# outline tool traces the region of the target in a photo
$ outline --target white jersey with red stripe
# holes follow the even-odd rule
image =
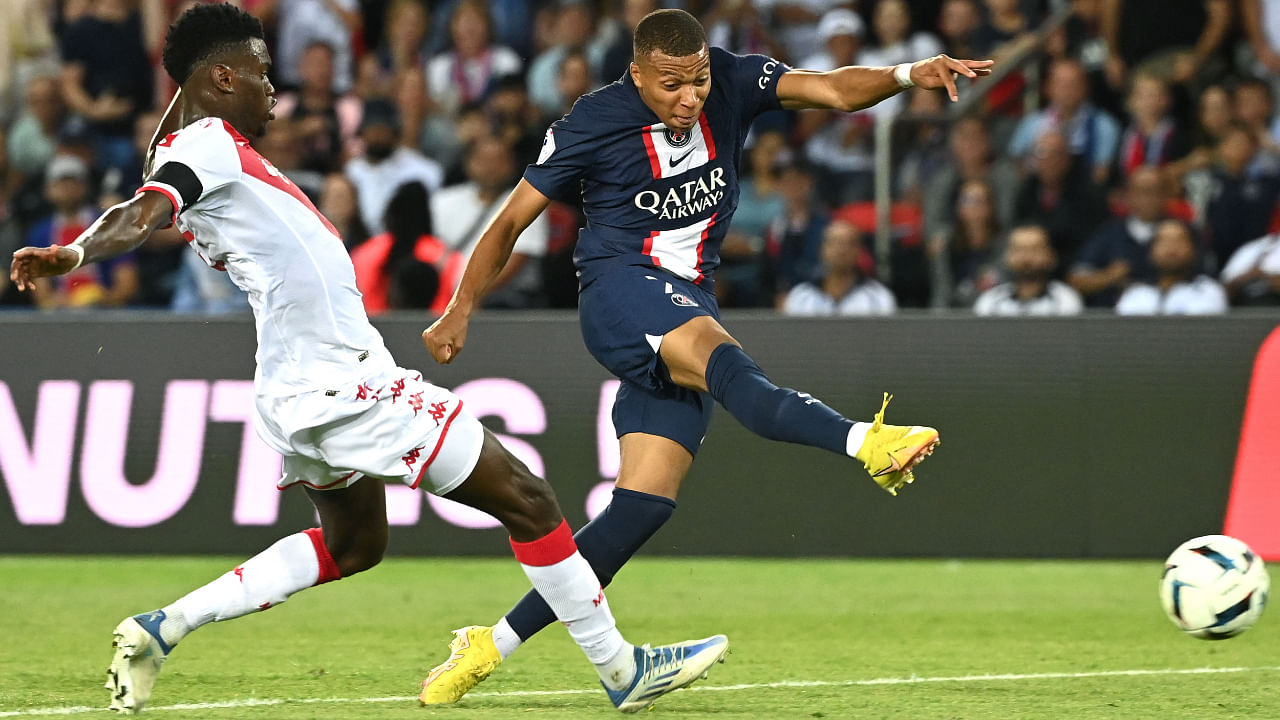
[[[762,112],[780,107],[775,87],[786,66],[764,55],[740,56],[711,47],[711,89],[697,125],[689,131],[671,130],[645,105],[629,75],[576,101],[571,112],[548,129],[538,161],[528,167],[523,178],[546,196],[567,201],[581,200],[588,224],[580,233],[574,259],[584,288],[604,270],[618,262],[659,267],[682,278],[708,286],[719,259],[719,250],[738,201],[738,174],[743,146],[753,119]]]
[[[283,397],[309,391],[344,388],[396,367],[378,332],[369,323],[356,282],[351,260],[336,229],[321,215],[300,189],[261,155],[231,125],[218,118],[204,118],[164,138],[156,147],[155,171],[138,192],[153,191],[166,195],[173,204],[176,224],[196,252],[213,268],[227,272],[235,284],[247,292],[255,316],[258,343],[255,385],[259,397]]]

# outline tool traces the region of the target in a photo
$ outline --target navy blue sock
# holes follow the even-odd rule
[[[765,438],[823,448],[846,456],[848,435],[853,423],[807,394],[774,385],[752,359],[737,345],[725,342],[713,351],[708,363],[705,378],[710,394],[748,429]]]
[[[618,571],[670,517],[676,508],[676,502],[666,497],[615,487],[610,505],[593,520],[581,528],[574,536],[579,551],[592,567],[603,586],[608,586]],[[536,591],[530,591],[506,614],[507,621],[522,641],[527,640],[543,628],[557,621],[554,613]]]

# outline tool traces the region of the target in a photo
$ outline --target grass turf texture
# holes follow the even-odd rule
[[[1280,662],[1276,618],[1264,615],[1257,628],[1224,643],[1185,638],[1163,616],[1156,595],[1161,562],[654,560],[634,561],[608,593],[628,640],[659,643],[725,632],[732,642],[728,663],[714,668],[708,681],[660,700],[653,712],[667,717],[744,718],[1127,718],[1280,718]],[[456,707],[422,709],[413,698],[426,671],[444,659],[450,628],[495,621],[528,585],[511,560],[394,560],[360,576],[299,594],[279,609],[201,629],[183,642],[167,663],[146,716],[166,718],[375,718],[401,718],[616,717],[588,664],[560,627],[554,625],[521,650]],[[0,717],[22,717],[43,708],[105,708],[108,692],[102,689],[112,627],[125,615],[158,607],[233,566],[232,558],[0,558],[0,630],[6,640],[0,654]],[[1112,675],[1103,672],[1206,668],[1248,668],[1231,673]],[[262,699],[276,704],[176,709],[170,706],[220,703]],[[70,717],[108,717],[106,710],[72,709]],[[914,678],[923,682],[858,685],[855,681]],[[1086,676],[1029,678],[1025,675],[1060,673]],[[973,679],[986,674],[1021,676],[1007,679]],[[579,691],[540,695],[521,692],[549,690]]]

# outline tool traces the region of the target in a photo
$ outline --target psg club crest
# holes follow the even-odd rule
[[[670,296],[671,300],[675,305],[685,307],[696,307],[698,303],[685,295],[674,291]]]
[[[683,147],[689,143],[691,139],[691,133],[686,131],[674,130],[665,127],[663,133],[666,143],[673,148],[679,148]]]

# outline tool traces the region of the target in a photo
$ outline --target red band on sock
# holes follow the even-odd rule
[[[315,584],[317,585],[340,579],[341,574],[336,563],[325,545],[321,528],[311,528],[303,531],[311,540],[319,562],[319,575]]]
[[[516,559],[523,565],[542,567],[554,565],[570,557],[578,550],[571,530],[566,520],[562,519],[560,526],[542,538],[526,543],[517,542],[513,538],[510,542]]]

